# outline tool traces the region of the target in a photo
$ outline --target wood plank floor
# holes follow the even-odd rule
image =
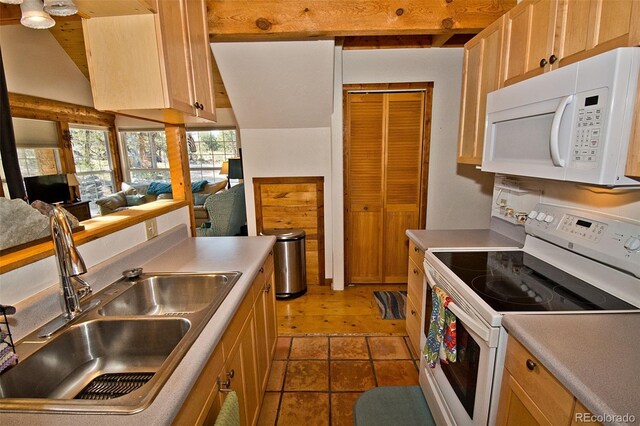
[[[382,320],[373,296],[373,291],[392,290],[406,290],[406,284],[402,285],[361,285],[348,287],[343,291],[334,291],[328,286],[309,286],[306,294],[296,299],[290,300],[280,300],[276,301],[278,322],[278,335],[283,336],[310,335],[383,335],[406,336],[405,320]]]

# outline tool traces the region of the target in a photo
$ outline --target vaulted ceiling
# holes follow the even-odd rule
[[[359,49],[413,47],[459,47],[484,28],[515,5],[517,0],[207,0],[209,31],[210,41],[234,41],[340,39],[345,49]],[[148,13],[152,8],[153,0],[120,0],[107,2],[96,0],[75,0],[80,10],[79,16],[67,17],[56,17],[57,25],[49,30],[85,76],[90,79],[82,31],[81,18],[113,13]],[[218,67],[214,62],[214,76],[216,103],[217,108],[227,108],[231,107]],[[18,24],[20,15],[19,7],[0,3],[0,24]]]

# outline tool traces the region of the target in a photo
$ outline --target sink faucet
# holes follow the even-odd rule
[[[88,272],[83,259],[76,247],[73,238],[69,221],[64,212],[60,207],[54,205],[50,218],[50,227],[54,245],[54,249],[57,260],[61,289],[62,303],[64,312],[63,316],[69,320],[74,318],[82,312],[80,301],[87,296],[91,294],[92,290],[90,286],[78,276]]]

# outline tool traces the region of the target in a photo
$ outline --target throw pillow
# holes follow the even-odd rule
[[[127,200],[125,194],[122,192],[118,192],[110,196],[100,199],[96,200],[96,204],[102,207],[103,206],[109,209],[114,210],[121,207],[125,207],[127,204]]]
[[[125,182],[122,182],[121,187],[125,195],[134,195],[138,194],[138,193],[135,187]]]
[[[170,193],[172,192],[171,183],[167,182],[157,182],[155,181],[150,183],[147,190],[147,194],[157,195]]]
[[[129,206],[136,206],[140,205],[145,204],[145,196],[143,195],[126,195],[126,205]]]
[[[208,183],[206,180],[202,180],[200,181],[192,182],[191,185],[192,192],[199,192],[203,190],[207,184]]]
[[[208,197],[213,194],[207,193],[194,193],[193,196],[194,205],[204,205],[205,202]]]
[[[225,179],[221,181],[209,184],[208,184],[204,187],[203,192],[210,194],[213,194],[218,192],[222,190],[227,187],[228,180]]]

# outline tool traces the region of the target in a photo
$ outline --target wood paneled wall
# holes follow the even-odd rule
[[[258,235],[263,229],[303,229],[306,234],[306,242],[305,246],[307,281],[308,285],[325,285],[324,238],[324,177],[272,177],[270,178],[253,178],[256,215],[256,226]]]

